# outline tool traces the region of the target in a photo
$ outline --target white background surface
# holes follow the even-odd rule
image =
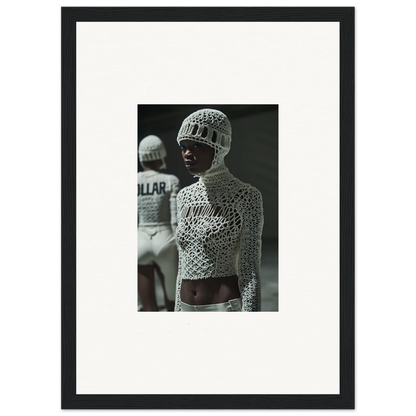
[[[318,22],[284,23],[245,22],[77,23],[77,394],[339,394],[339,24]],[[275,313],[227,315],[211,314],[202,317],[198,314],[138,314],[136,310],[137,261],[136,242],[136,189],[137,103],[156,104],[192,104],[204,102],[246,104],[279,103],[279,257],[280,311]],[[178,383],[176,377],[159,377],[161,368],[173,375],[188,374]],[[256,136],[234,136],[234,147],[242,140],[256,140]],[[204,377],[196,377],[194,365]]]

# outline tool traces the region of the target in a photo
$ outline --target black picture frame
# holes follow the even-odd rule
[[[62,7],[62,13],[62,156],[62,208],[61,212],[62,224],[62,327],[61,408],[66,409],[260,409],[354,409],[354,261],[354,47],[354,7],[198,7],[150,7]],[[76,227],[76,58],[76,23],[83,21],[114,21],[118,22],[141,21],[235,21],[330,22],[339,22],[340,32],[340,184],[340,266],[339,275],[340,291],[339,295],[340,307],[339,323],[340,327],[339,351],[340,363],[340,394],[289,394],[187,395],[76,394],[76,248],[77,244]]]

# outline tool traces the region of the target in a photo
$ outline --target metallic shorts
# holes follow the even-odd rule
[[[233,299],[223,303],[203,305],[190,305],[186,303],[181,301],[181,308],[182,312],[241,312],[242,308],[242,301],[241,297],[239,298]]]

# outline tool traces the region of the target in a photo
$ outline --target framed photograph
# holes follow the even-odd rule
[[[150,7],[63,7],[62,16],[62,409],[354,409],[354,7],[283,7]],[[168,187],[164,181],[151,186],[138,182],[138,172],[146,171],[146,160],[138,150],[143,139],[153,135],[164,143],[163,161],[167,174],[175,175],[180,183],[180,196],[201,182],[208,185],[213,170],[195,171],[195,160],[186,160],[192,146],[209,144],[227,151],[216,165],[217,149],[209,166],[221,168],[221,178],[238,178],[228,190],[229,196],[243,186],[261,196],[262,233],[258,240],[261,257],[255,303],[249,299],[254,280],[244,286],[237,275],[243,312],[258,311],[262,313],[222,314],[142,313],[151,309],[141,306],[138,230],[139,197],[164,194]],[[203,110],[225,115],[230,130],[212,130],[210,125],[185,125],[189,116]],[[155,291],[158,311],[170,311],[168,290],[177,296],[178,288],[167,289],[165,272]],[[226,244],[211,252],[234,264]],[[237,228],[257,217],[252,213],[233,222]],[[178,230],[173,232],[179,250],[185,251],[179,237],[181,226],[179,213]],[[237,254],[238,275],[246,272],[241,258],[248,255]],[[200,252],[191,262],[201,267],[202,259]],[[220,276],[234,277],[221,271]]]

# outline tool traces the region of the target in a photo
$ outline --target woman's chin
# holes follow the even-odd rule
[[[190,166],[188,167],[187,165],[187,169],[190,174],[194,175],[199,173],[199,170],[193,165],[194,166]]]

